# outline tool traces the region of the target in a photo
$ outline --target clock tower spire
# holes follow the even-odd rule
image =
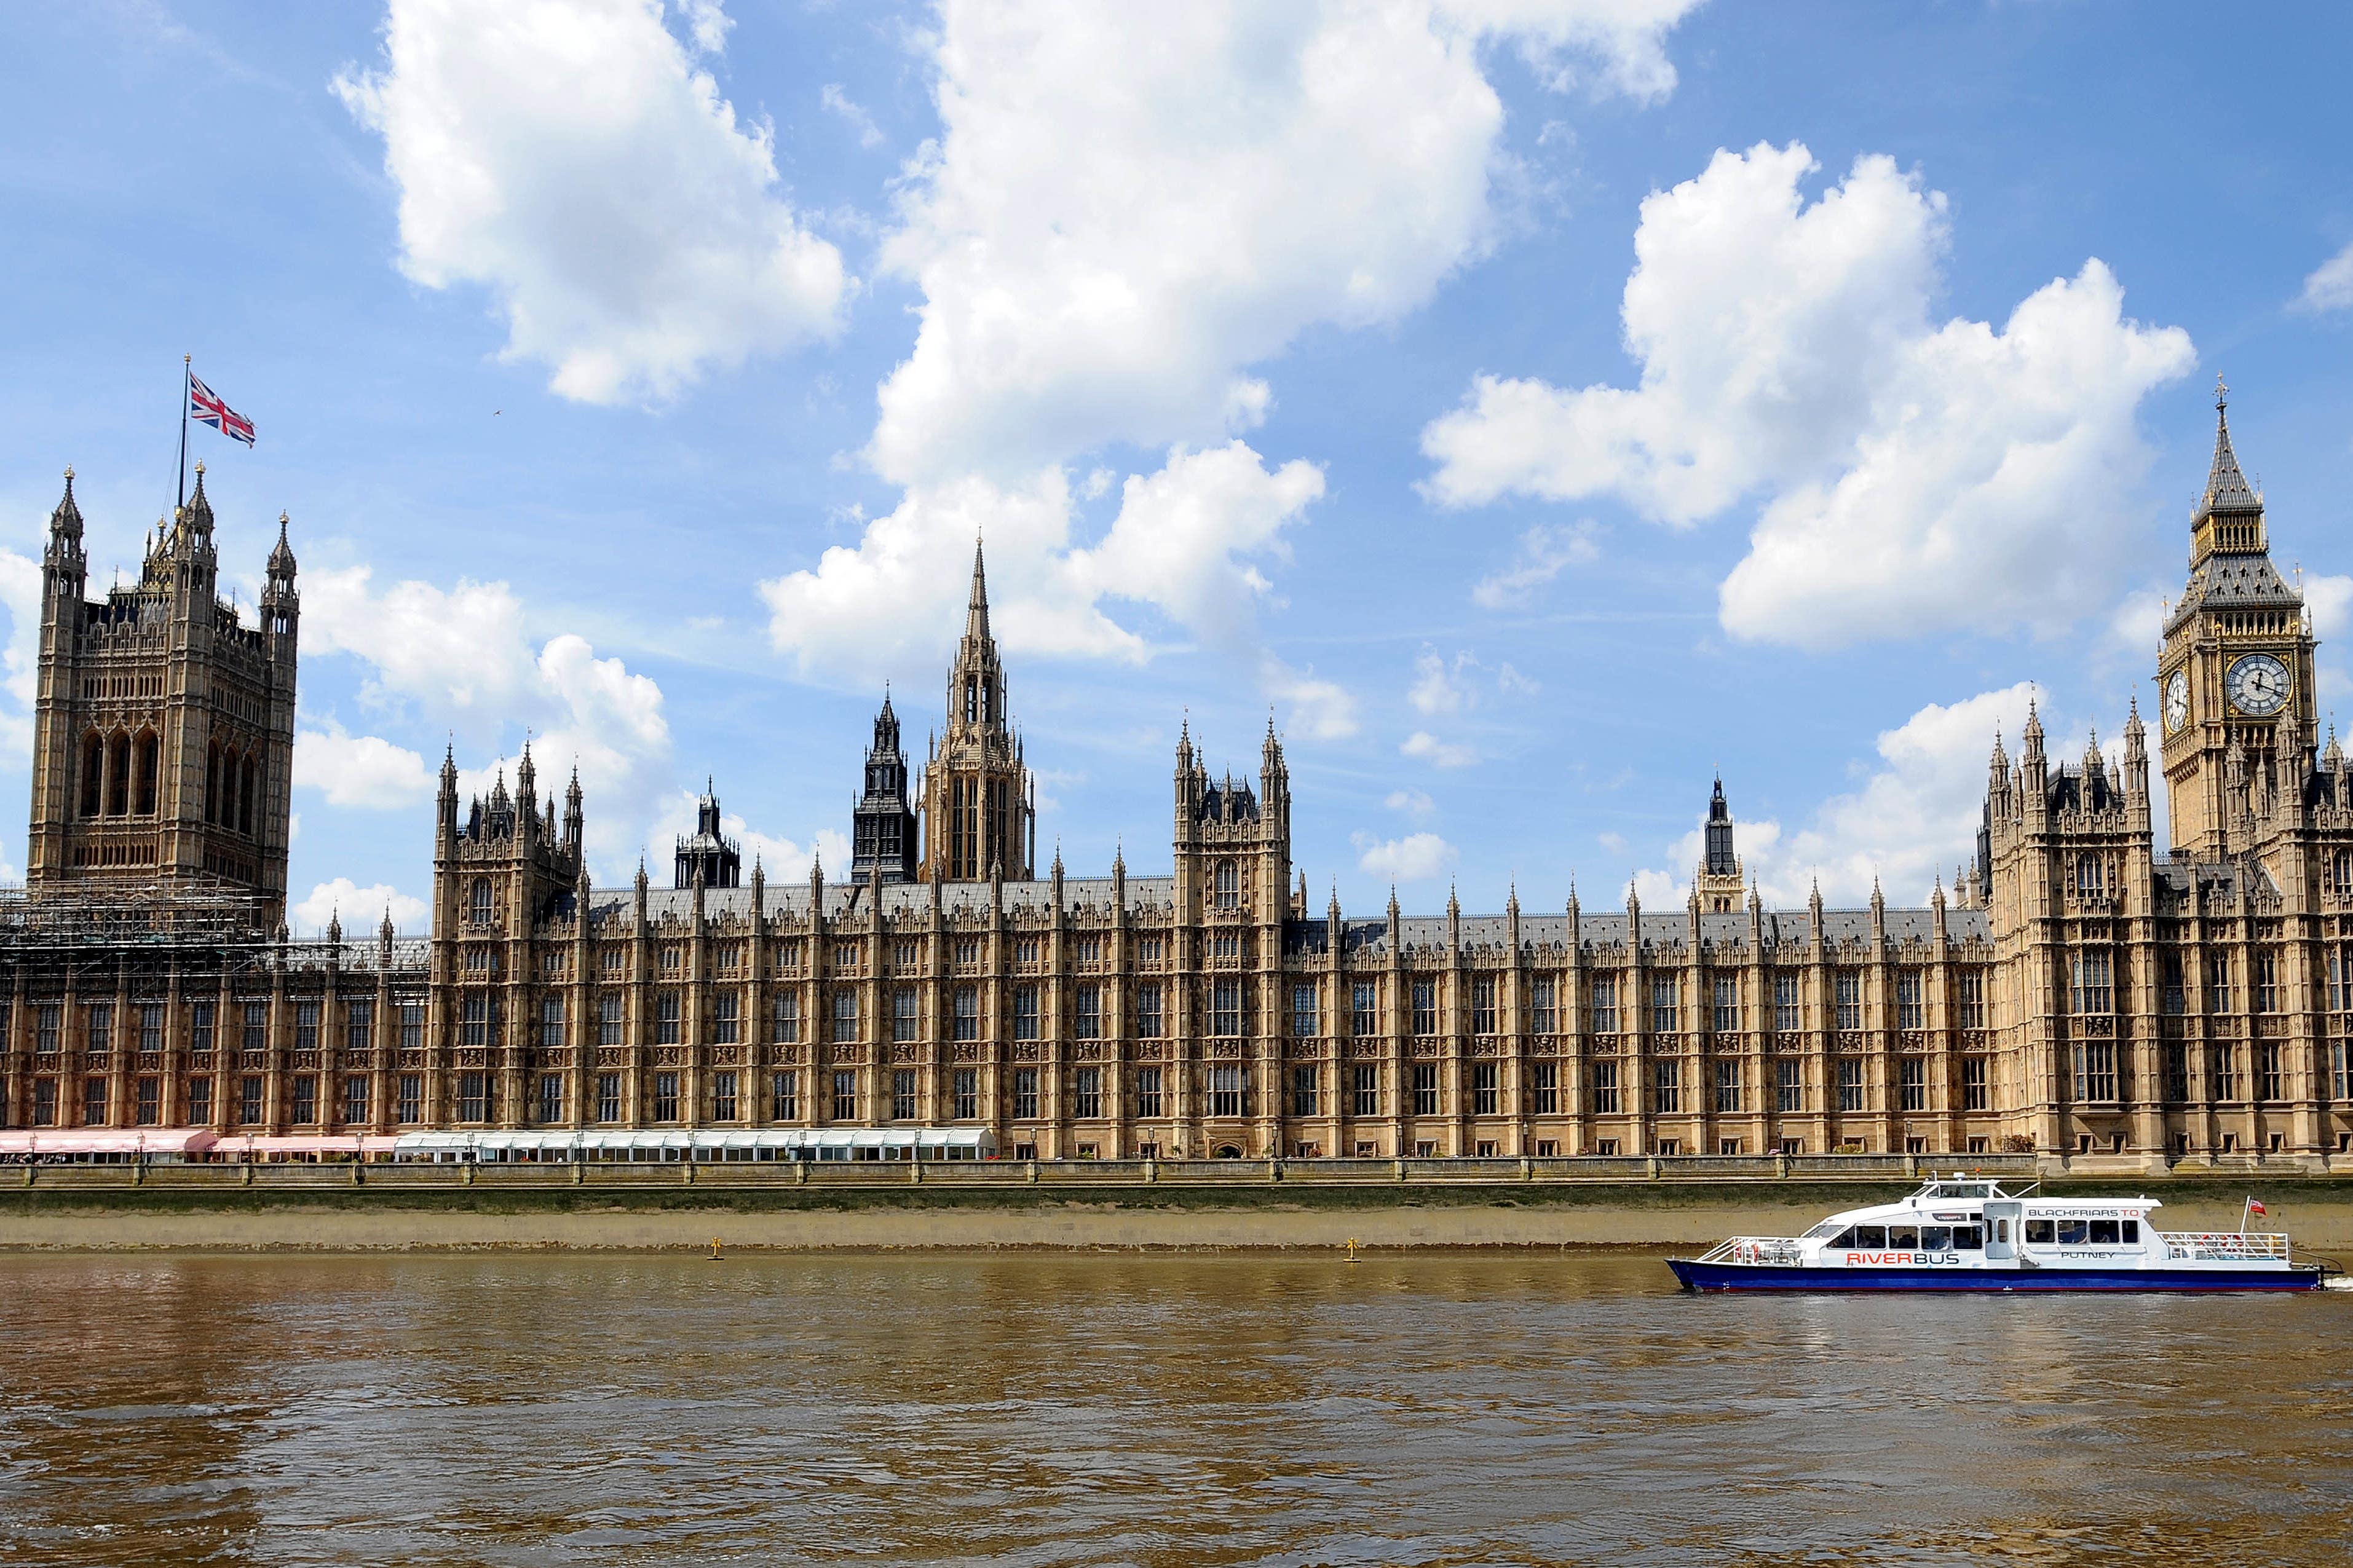
[[[2166,621],[2158,677],[2173,846],[2204,861],[2225,858],[2249,848],[2234,832],[2249,805],[2248,792],[2300,789],[2298,738],[2314,712],[2312,636],[2301,593],[2280,575],[2271,561],[2263,499],[2248,482],[2235,455],[2227,421],[2226,389],[2217,379],[2217,441],[2206,487],[2192,513],[2189,583]],[[2232,766],[2234,751],[2245,760]]]

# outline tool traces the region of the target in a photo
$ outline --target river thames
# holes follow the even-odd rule
[[[296,1258],[163,1255],[0,1258],[0,1560],[12,1563],[757,1563],[836,1561],[1035,1564],[2344,1563],[2353,1542],[2353,1295],[2120,1299],[1685,1298],[1654,1255],[1179,1255],[660,1258],[565,1255]]]

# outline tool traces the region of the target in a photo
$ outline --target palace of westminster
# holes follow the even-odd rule
[[[2232,1158],[2353,1163],[2353,770],[2316,729],[2314,637],[2302,595],[2273,566],[2262,500],[2241,473],[2225,420],[2190,523],[2188,584],[2165,620],[2154,685],[2172,845],[2152,843],[2151,759],[2137,704],[2117,756],[2051,757],[2031,717],[2014,758],[1995,739],[1974,862],[1924,908],[1767,910],[1744,879],[1720,783],[1683,907],[1530,911],[1353,914],[1313,907],[1291,860],[1293,795],[1282,747],[1270,727],[1254,779],[1210,773],[1187,730],[1176,742],[1167,870],[1077,877],[1038,865],[1032,791],[976,559],[966,621],[947,680],[945,726],[914,781],[887,700],[866,754],[849,879],[772,884],[744,867],[708,795],[667,887],[591,883],[579,782],[543,791],[527,750],[509,786],[461,802],[454,761],[439,775],[430,935],[293,940],[284,927],[300,603],[283,517],[253,623],[217,595],[214,512],[202,487],[152,536],[141,574],[91,602],[72,475],[51,518],[44,565],[26,885],[0,895],[0,1126],[338,1135],[438,1128],[955,1126],[986,1129],[1005,1154],[1045,1158],[2019,1152],[2140,1167]]]

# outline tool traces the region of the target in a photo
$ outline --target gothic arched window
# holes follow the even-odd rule
[[[2332,878],[2335,894],[2339,898],[2353,898],[2353,850],[2338,849],[2333,858]]]
[[[159,743],[157,737],[151,732],[142,734],[135,743],[135,770],[134,810],[138,816],[153,816],[157,808]]]
[[[254,829],[254,810],[257,787],[257,773],[256,759],[249,755],[242,762],[239,769],[240,780],[237,809],[238,831],[250,837]]]
[[[80,816],[94,818],[101,814],[103,773],[103,742],[94,731],[86,737],[82,749],[80,788]]]
[[[472,885],[470,895],[469,919],[476,925],[488,925],[492,918],[492,892],[491,881],[486,878],[478,878]]]
[[[106,815],[121,816],[128,812],[130,797],[131,744],[128,735],[118,733],[109,738],[108,746]]]
[[[1215,868],[1213,903],[1219,909],[1231,909],[1239,906],[1239,873],[1237,865],[1229,860],[1219,862]]]

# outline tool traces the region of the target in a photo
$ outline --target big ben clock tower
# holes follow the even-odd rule
[[[2232,447],[2222,386],[2217,384],[2218,436],[2208,483],[2193,515],[2189,574],[2185,592],[2166,623],[2158,677],[2173,846],[2200,860],[2219,860],[2249,847],[2233,832],[2253,795],[2295,786],[2314,710],[2312,637],[2300,593],[2283,579],[2271,562],[2262,499],[2247,482]]]

